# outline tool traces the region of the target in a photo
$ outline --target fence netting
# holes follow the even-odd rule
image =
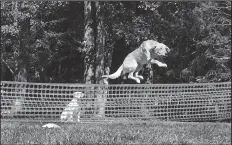
[[[184,121],[217,121],[231,118],[231,82],[213,83],[180,84],[112,84],[108,85],[92,84],[66,84],[44,83],[29,83],[17,82],[1,81],[1,120],[18,120],[20,121],[25,120],[33,122],[46,121],[59,122],[61,114],[73,98],[73,92],[81,92],[85,95],[78,100],[80,111],[80,118],[81,122],[95,122],[105,120],[124,120],[151,121],[155,120]]]

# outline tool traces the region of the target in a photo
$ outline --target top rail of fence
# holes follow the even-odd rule
[[[219,82],[201,83],[189,83],[171,84],[111,84],[107,85],[103,84],[91,84],[73,83],[43,83],[27,82],[23,82],[5,81],[1,81],[1,85],[4,84],[19,84],[36,85],[41,85],[58,86],[78,86],[82,87],[91,86],[96,87],[94,86],[101,87],[105,86],[120,87],[124,87],[128,86],[133,87],[147,87],[151,86],[162,87],[167,87],[178,86],[178,87],[185,86],[183,87],[187,86],[189,87],[190,86],[206,86],[223,85],[231,85],[231,82]]]

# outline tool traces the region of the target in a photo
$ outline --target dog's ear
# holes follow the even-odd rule
[[[145,53],[146,53],[146,49],[144,44],[141,45],[142,49],[142,52]]]
[[[154,46],[151,50],[151,52],[155,52],[155,50],[157,47],[158,46]]]
[[[145,53],[146,53],[146,51],[145,47],[142,47],[142,52]]]

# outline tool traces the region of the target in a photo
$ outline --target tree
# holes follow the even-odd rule
[[[175,76],[175,83],[178,81],[180,74],[184,69],[189,68],[194,78],[198,76],[205,76],[211,70],[215,70],[217,74],[213,80],[229,80],[231,47],[230,42],[231,26],[231,3],[226,1],[224,2],[125,2],[97,2],[89,3],[91,12],[87,12],[88,7],[84,7],[86,2],[47,2],[1,2],[1,42],[2,50],[1,57],[2,71],[4,75],[1,76],[3,80],[14,80],[23,64],[28,72],[28,81],[45,82],[75,82],[102,83],[99,76],[107,71],[111,73],[118,68],[117,63],[121,63],[126,55],[138,47],[144,40],[153,39],[164,43],[172,49],[172,56],[164,60],[168,65],[167,70],[153,66],[146,66],[143,73],[148,77],[147,83],[152,83],[171,82],[172,78],[166,77],[166,73],[172,72],[171,76]],[[133,82],[127,82],[119,79],[112,83],[135,83]],[[84,10],[89,14],[85,16]],[[150,80],[153,76],[153,81]]]
[[[85,46],[84,47],[85,55],[84,62],[85,66],[84,71],[84,75],[85,83],[90,84],[94,83],[94,65],[95,59],[94,55],[95,51],[95,35],[97,35],[93,32],[96,31],[96,23],[96,13],[95,2],[87,1],[85,1],[84,4],[84,12],[85,20],[84,24],[85,28],[84,37],[84,42]]]
[[[85,65],[85,83],[90,84],[95,83],[100,84],[104,84],[104,81],[100,77],[104,74],[106,53],[105,54],[106,48],[106,32],[104,23],[103,18],[104,20],[104,15],[102,7],[103,7],[104,3],[105,2],[92,2],[86,1],[85,4],[85,28],[84,41],[85,45],[84,49],[85,53],[85,57],[84,61]],[[98,116],[103,117],[105,111],[104,111],[106,99],[104,94],[105,94],[104,88],[98,88],[98,94],[96,95],[97,99]]]
[[[193,59],[189,67],[195,76],[205,76],[206,80],[208,77],[208,81],[227,81],[231,80],[230,73],[231,72],[229,64],[231,53],[231,44],[230,46],[231,38],[231,9],[231,2],[203,2],[198,5],[200,6],[195,7],[193,13],[197,19],[199,27],[199,32],[202,36],[194,40],[195,42],[196,52],[197,56]],[[214,71],[214,77],[209,77],[212,71]]]

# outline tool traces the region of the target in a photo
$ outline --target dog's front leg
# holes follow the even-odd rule
[[[138,83],[140,83],[140,79],[133,76],[134,72],[130,72],[128,76],[129,79],[133,79],[134,80]]]
[[[77,117],[77,122],[80,122],[80,112],[78,112]]]
[[[152,59],[151,62],[151,64],[156,64],[160,67],[167,67],[167,64],[161,62],[157,60]]]
[[[74,111],[72,111],[69,117],[69,122],[73,122],[74,120]]]

